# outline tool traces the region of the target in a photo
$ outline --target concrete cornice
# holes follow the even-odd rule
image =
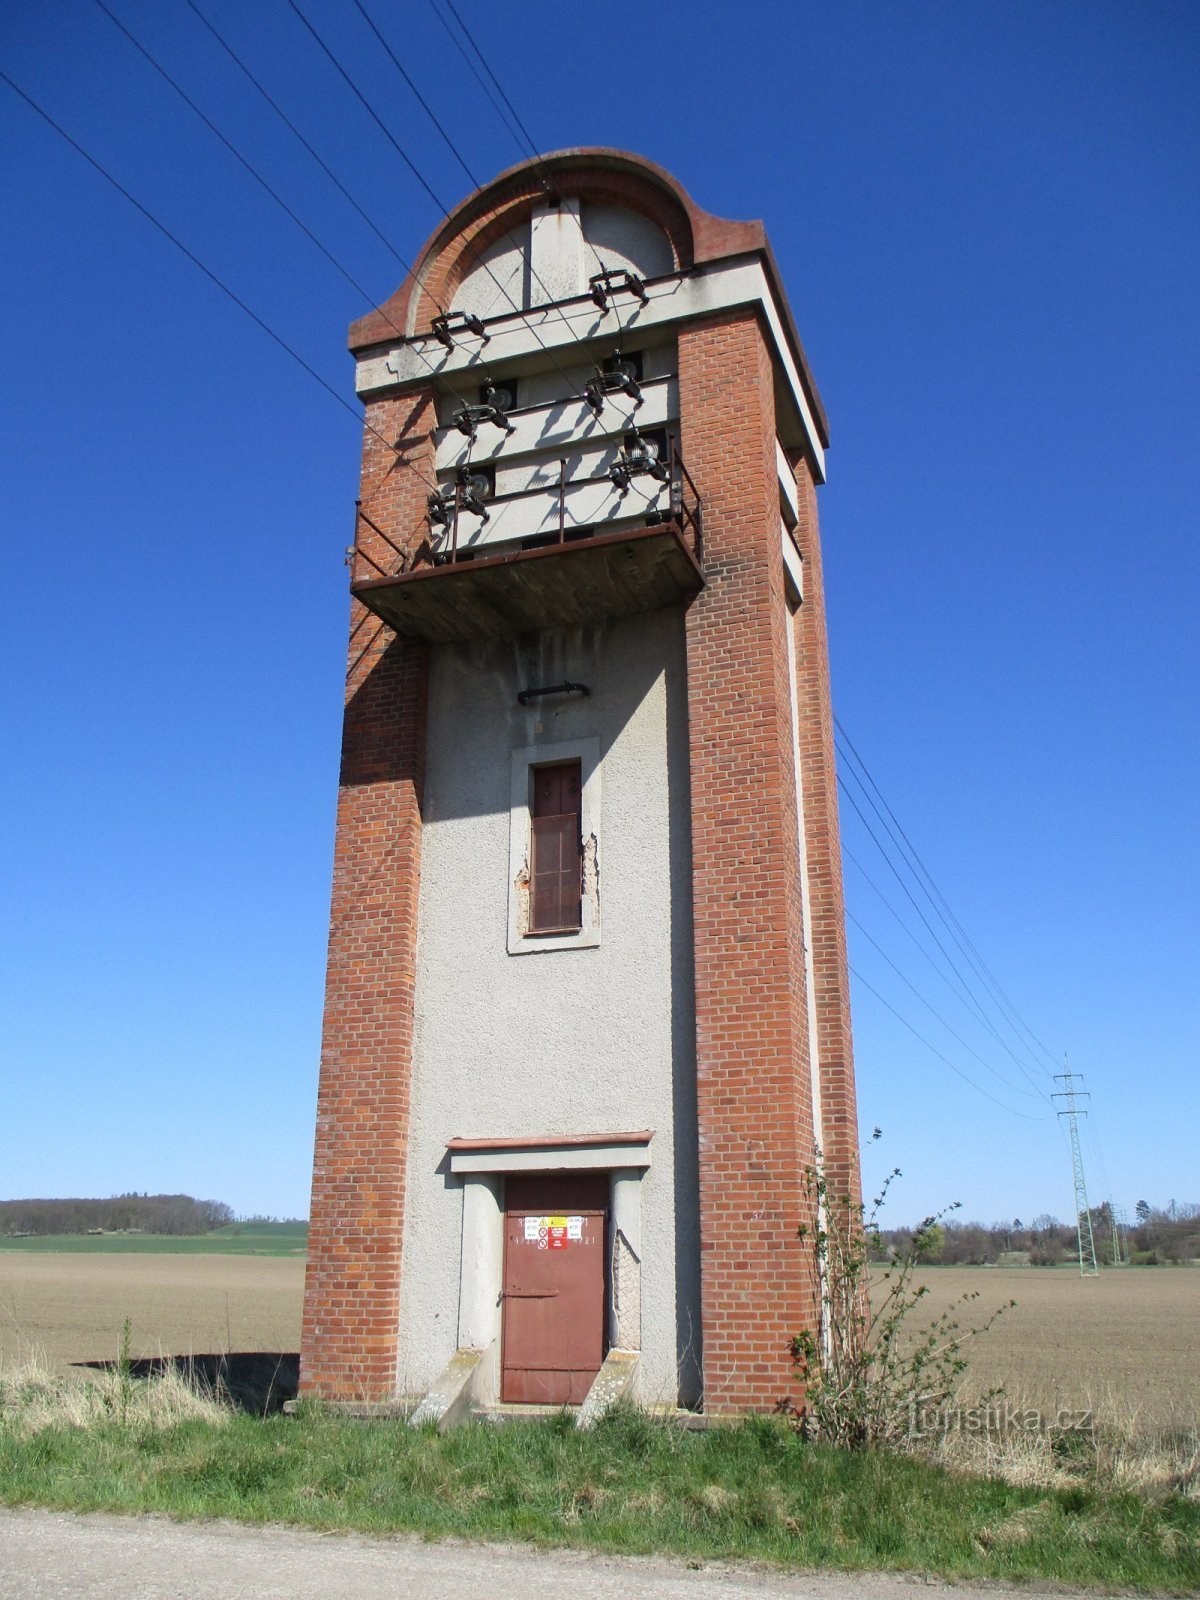
[[[647,303],[622,310],[622,336],[628,348],[635,348],[638,335],[744,306],[757,309],[770,337],[783,392],[790,397],[795,411],[791,428],[781,415],[779,432],[789,447],[803,445],[817,481],[824,481],[826,436],[789,337],[786,307],[780,303],[767,252],[758,250],[697,266],[690,271],[647,281]],[[582,296],[484,319],[490,337],[486,349],[487,369],[499,372],[503,364],[545,360],[548,352],[558,361],[574,356],[581,366],[597,358],[596,342],[611,343],[615,324],[612,314],[601,313],[589,296]],[[389,342],[374,344],[359,351],[355,385],[360,398],[442,381],[446,386],[483,371],[478,341],[472,338],[448,350],[430,334],[398,341],[394,335]]]

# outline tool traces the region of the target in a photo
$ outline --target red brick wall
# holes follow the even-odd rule
[[[830,1201],[848,1199],[852,1207],[861,1201],[857,1124],[832,709],[826,619],[814,482],[805,461],[795,469],[800,518],[796,533],[805,563],[806,596],[794,619],[797,668],[800,741],[812,923],[811,937],[818,1030],[824,1154]]]
[[[352,608],[309,1246],[302,1339],[301,1390],[332,1399],[387,1399],[396,1392],[397,1342],[409,1106],[427,689],[426,648],[398,639],[355,601]],[[423,536],[427,484],[371,432],[365,432],[361,492],[364,511],[403,546]],[[433,480],[432,401],[424,394],[373,402],[366,419],[386,440],[399,440],[405,460]],[[363,524],[359,538],[383,567],[395,554]]]
[[[685,461],[704,494],[705,587],[687,617],[696,989],[704,1397],[706,1410],[765,1409],[795,1392],[789,1343],[797,1332],[816,1326],[818,1300],[811,1244],[800,1241],[797,1228],[813,1220],[803,1176],[814,1155],[792,714],[782,562],[771,359],[755,312],[743,309],[685,327],[679,337],[681,435]]]

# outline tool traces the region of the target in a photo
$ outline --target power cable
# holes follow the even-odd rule
[[[291,208],[287,203],[152,54],[121,21],[103,0],[94,0],[95,4],[194,113],[335,268],[364,298],[372,306],[373,298],[352,276],[342,264]]]
[[[943,921],[949,918],[948,926],[952,924],[977,962],[978,966],[1000,1000],[1020,1025],[1026,1034],[1039,1048],[1055,1069],[1058,1064],[1056,1058],[1032,1030],[1003,989],[973,943],[899,821],[870,770],[843,725],[835,714],[834,721],[838,732],[875,792],[899,834],[901,841],[930,888],[944,910]]]
[[[289,6],[395,150],[406,166],[446,219],[450,217],[449,209],[411,159],[326,42],[300,8],[296,0],[286,0]],[[582,392],[564,370],[529,319],[527,312],[517,304],[505,285],[497,278],[490,265],[480,257],[480,264],[499,292],[525,324],[535,341],[550,358],[559,373],[577,398],[584,398]],[[555,308],[574,338],[578,338],[559,306]]]
[[[488,60],[452,0],[445,0],[472,49],[514,118],[520,133],[516,133],[505,117],[500,113],[521,154],[528,153],[538,171],[547,194],[553,196],[556,186],[533,139],[511,100],[496,76]],[[498,112],[500,108],[486,83],[475,68],[439,11],[434,0],[429,0],[451,39]],[[594,244],[583,232],[581,222],[581,234],[603,274],[609,270]],[[619,329],[623,336],[620,314],[614,302],[613,308],[617,315]]]
[[[885,848],[839,773],[837,777],[838,786],[851,805],[928,932],[959,981],[971,1007],[978,1019],[1032,1085],[1037,1086],[1024,1064],[1015,1054],[985,1013],[960,969],[949,953],[905,882]]]
[[[151,53],[108,7],[104,0],[94,0],[98,7],[199,118],[205,125],[354,289],[371,307],[375,307],[375,298],[354,276],[303,221],[273,187]],[[402,339],[404,333],[382,309],[380,313]],[[469,403],[447,382],[451,394],[464,406]],[[440,377],[436,369],[419,353],[432,373]]]
[[[444,216],[445,208],[435,192],[367,100],[350,75],[345,70],[294,0],[286,0],[289,6],[378,126],[412,175]]]
[[[57,133],[228,298],[284,351],[345,410],[393,453],[399,465],[404,466],[430,486],[430,480],[400,453],[396,446],[374,427],[278,333],[139,200],[98,160],[94,157],[28,93],[0,68],[0,79]]]
[[[966,998],[947,975],[893,905],[870,873],[843,839],[841,848],[843,856],[853,864],[901,928],[907,935],[938,977],[945,983],[950,993],[966,1007],[974,1020],[979,1021],[977,1012],[970,1006]]]
[[[186,3],[297,139],[363,219],[372,229],[404,270],[407,277],[415,277],[414,269],[385,236],[336,176],[313,147],[251,71],[244,61],[205,15],[194,0],[185,0]],[[419,347],[414,346],[414,352],[432,374],[445,384],[450,394],[464,407],[469,404],[465,397],[450,383]],[[375,298],[369,294],[337,263],[343,274],[374,308]],[[383,308],[379,307],[380,313],[394,330],[403,338],[404,334]],[[441,308],[435,298],[433,302]]]
[[[998,986],[941,893],[935,898],[920,871],[914,864],[897,834],[847,754],[845,746],[851,742],[843,735],[837,746],[844,766],[850,774],[896,848],[905,867],[975,974],[984,985],[983,1002],[995,1009],[1002,1024],[1011,1030],[1018,1045],[1028,1055],[1036,1070],[1047,1073],[1036,1054],[1014,1024],[1005,1003],[997,998]],[[854,758],[867,771],[855,749]]]
[[[958,968],[912,894],[889,854],[839,773],[836,781],[844,797],[850,804],[879,853],[958,981],[958,994],[983,1026],[989,1026],[986,1017]]]
[[[853,913],[846,911],[847,917],[901,980],[951,1035],[975,1060],[1009,1089],[1016,1093],[1039,1099],[1045,1098],[1037,1092],[1014,1082],[993,1066],[972,1047],[949,1023],[891,958],[879,943]]]
[[[971,1003],[970,997],[957,987],[892,903],[870,872],[843,840],[841,848],[843,856],[853,864],[880,901],[934,972],[945,985],[950,993],[965,1007],[975,1022],[987,1023],[976,1006]],[[1026,1080],[1033,1086],[1020,1092],[1032,1095],[1042,1093],[1035,1081],[1028,1078],[1026,1073]]]
[[[361,0],[352,0],[355,6],[396,70],[433,125],[470,182],[478,189],[482,187],[481,181],[440,119],[423,95]],[[534,266],[531,248],[522,245],[513,231],[507,230],[501,236],[511,243],[523,259],[531,280],[541,289],[547,305],[554,310],[576,343],[582,343],[582,337],[571,324],[558,301]],[[524,132],[547,194],[553,196],[554,185],[524,126],[517,117],[518,123]],[[591,241],[586,239],[581,226],[581,233],[603,274],[609,269]],[[554,363],[562,377],[578,398],[586,398],[555,359]],[[485,265],[485,269],[514,310],[521,311],[511,296]],[[620,312],[614,300],[613,307],[617,319],[619,340],[623,337],[624,329]],[[536,332],[527,317],[522,318],[537,339]],[[496,82],[486,59],[481,56],[486,69]],[[537,342],[550,353],[539,338]],[[449,217],[449,211],[443,206],[444,214]],[[471,44],[480,53],[472,38]],[[504,92],[497,81],[497,88]],[[505,94],[505,101],[512,107]]]
[[[272,109],[402,268],[408,278],[415,276],[414,269],[340,180],[226,39],[194,0],[184,0],[191,10],[222,47]]]
[[[435,112],[429,105],[376,24],[360,0],[351,0],[410,91],[421,106],[462,169],[468,180],[476,188],[481,187],[480,182],[467,163]]]
[[[452,0],[445,0],[446,4],[504,102],[514,119],[534,160],[539,161],[539,153],[533,140],[511,101],[496,77],[484,55]]]
[[[851,964],[849,969],[855,979],[868,989],[885,1008],[939,1059],[980,1094],[997,1106],[1013,1115],[1025,1120],[1040,1121],[1044,1119],[1009,1106],[998,1099],[957,1066],[939,1050],[912,1024],[887,1001],[884,996]]]
[[[482,182],[473,170],[431,106],[427,102],[376,24],[370,16],[361,0],[352,0],[398,73],[430,120],[468,179],[477,189],[482,187]],[[578,337],[533,265],[530,252],[521,246],[511,231],[502,235],[517,248],[519,254],[523,255],[532,280],[537,283],[577,341]]]
[[[451,28],[435,0],[429,0],[430,8],[455,47],[464,62],[481,87],[524,158],[526,152],[519,134],[514,128],[506,112],[497,100],[491,89]]]

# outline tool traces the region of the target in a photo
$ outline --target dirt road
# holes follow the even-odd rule
[[[489,1600],[557,1600],[575,1594],[593,1600],[894,1600],[926,1594],[1028,1597],[1052,1591],[1030,1587],[953,1587],[909,1575],[853,1574],[778,1575],[743,1567],[712,1565],[690,1570],[683,1562],[464,1544],[427,1543],[407,1538],[377,1540],[280,1528],[249,1528],[228,1523],[178,1524],[161,1519],[88,1516],[28,1510],[0,1511],[0,1600],[251,1600],[439,1600],[455,1594],[486,1595]]]

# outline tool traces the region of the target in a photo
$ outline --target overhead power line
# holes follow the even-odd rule
[[[484,53],[479,47],[466,23],[452,0],[444,0],[447,6],[495,87],[515,121],[524,139],[529,152],[535,161],[539,159],[539,153],[535,144],[526,127],[492,69]]]
[[[340,261],[305,223],[266,179],[147,48],[115,14],[103,0],[93,0],[96,5],[129,42],[204,124],[332,265],[369,304],[373,304],[373,296],[359,284]]]
[[[1056,1059],[1027,1023],[1004,990],[971,939],[900,822],[870,770],[841,721],[835,715],[834,720],[841,742],[851,754],[887,815],[883,815],[874,799],[855,775],[873,809],[902,853],[906,852],[910,869],[937,913],[981,978],[991,989],[1001,1006],[1049,1061],[1051,1069],[1057,1066]],[[1039,1064],[1039,1069],[1053,1075]]]
[[[260,172],[132,32],[110,9],[104,0],[95,0],[95,4],[243,167],[369,306],[375,307],[375,297],[354,276],[340,260],[304,222]],[[399,336],[404,337],[403,332],[381,307],[381,314]],[[418,351],[429,370],[437,376],[437,369]],[[449,385],[452,394],[465,406],[468,402]]]
[[[451,151],[471,182],[480,188],[481,182],[418,89],[375,24],[370,18],[361,0],[354,0],[355,5],[375,34],[383,48]],[[515,117],[525,139],[547,195],[553,197],[556,192],[556,186],[532,140],[507,96],[492,73],[487,62],[455,10],[455,15],[487,71]],[[532,249],[520,245],[512,231],[504,234],[524,258],[532,281],[537,283],[549,303],[556,299],[533,266]],[[586,239],[581,226],[581,232],[602,272],[608,270],[591,241]],[[571,326],[564,313],[555,305],[560,317],[576,341],[580,343],[580,336]],[[617,310],[618,327],[620,327],[620,314]],[[476,72],[477,81],[482,82]]]
[[[891,857],[839,773],[837,777],[838,786],[859,818],[922,923],[962,987],[963,996],[978,1020],[1010,1058],[1030,1084],[1038,1087],[1025,1065],[1003,1038],[984,1010],[970,984],[926,916]]]
[[[184,0],[187,5],[216,40],[355,211],[380,241],[409,277],[415,274],[412,266],[327,164],[322,157],[251,70],[244,60],[194,0]]]
[[[470,182],[477,188],[482,187],[481,180],[466,159],[459,146],[428,102],[361,0],[352,1],[404,83],[427,116]],[[558,298],[548,287],[534,265],[531,247],[521,244],[512,230],[506,230],[502,237],[512,244],[523,261],[532,283],[536,283],[544,295],[546,304],[554,309],[575,343],[582,343],[582,337],[572,325],[558,302]],[[555,187],[527,131],[482,54],[455,10],[456,17],[521,128],[548,196],[554,194]],[[484,261],[484,269],[513,309],[519,312],[540,346],[550,353],[526,315]],[[585,397],[553,356],[552,360],[560,374],[579,399]],[[583,236],[602,273],[609,270],[592,242]],[[619,309],[614,305],[619,335],[624,332]],[[444,215],[449,219],[450,211],[439,199]]]
[[[416,181],[443,214],[446,210],[437,194],[360,90],[350,74],[346,71],[301,9],[293,0],[287,0],[288,5],[385,136]]]
[[[500,104],[488,83],[484,78],[446,19],[436,0],[429,0],[430,7],[460,56],[482,89],[523,156],[525,152],[521,137],[509,119],[509,115]]]
[[[993,1066],[964,1039],[906,975],[855,915],[847,910],[846,916],[901,980],[951,1035],[975,1060],[1009,1089],[1016,1093],[1039,1099],[1043,1097],[1034,1090],[1014,1082]]]
[[[347,86],[367,112],[427,195],[431,198],[445,219],[450,219],[450,209],[424,175],[368,100],[350,74],[295,0],[286,0],[289,6]],[[527,311],[516,303],[507,288],[494,273],[489,263],[481,255],[479,263],[498,291],[522,320],[537,344],[545,351],[568,386],[578,398],[583,398],[582,392],[564,370],[529,319]],[[579,339],[560,308],[556,307],[559,315],[574,339]],[[548,299],[553,300],[541,280],[537,279]]]
[[[0,69],[0,79],[68,144],[164,237],[170,242],[325,391],[340,407],[351,415],[359,426],[363,426],[394,454],[399,465],[405,467],[432,487],[428,478],[401,454],[396,445],[364,419],[361,412],[312,367],[306,359],[256,312],[212,269],[121,183],[118,179],[7,73]]]
[[[391,243],[331,170],[313,147],[251,71],[244,61],[208,19],[194,0],[184,0],[268,104],[349,202],[382,241],[409,277],[415,277],[414,269]],[[432,375],[445,383],[451,395],[463,406],[470,404],[418,347],[414,345],[414,352]],[[376,305],[375,298],[352,277],[320,242],[314,239],[317,244],[372,307]],[[403,338],[404,334],[383,307],[378,307],[380,313],[399,336]],[[279,202],[298,225],[313,239],[313,236],[281,200]],[[234,149],[231,143],[208,119],[203,118],[229,148]],[[236,150],[244,165],[249,165]],[[273,190],[267,190],[278,200]]]
[[[912,893],[892,858],[839,772],[837,776],[837,785],[859,819],[885,863],[958,982],[960,996],[983,1026],[988,1027],[987,1018],[958,967]]]
[[[868,870],[843,839],[841,849],[843,857],[852,863],[897,923],[948,990],[966,1009],[974,1020],[979,1021],[978,1013],[929,951],[892,903]]]
[[[477,42],[452,0],[444,0],[475,54],[517,124],[518,134],[498,104],[493,94],[443,17],[435,0],[430,0],[431,5],[455,46],[504,122],[522,156],[527,153],[537,168],[544,188],[549,196],[555,195],[557,186],[524,122],[494,72],[487,57]],[[583,233],[584,239],[602,273],[607,272],[608,268],[593,242]],[[615,306],[619,328],[621,322],[619,310]]]
[[[463,171],[470,183],[477,189],[481,183],[467,163],[435,112],[425,99],[409,74],[360,0],[352,0],[352,2],[412,94],[425,112]]]
[[[908,850],[889,819],[895,813],[884,813],[846,752],[847,739],[840,735],[837,747],[843,763],[896,849],[900,861],[964,958],[972,973],[984,986],[976,997],[981,1005],[995,1010],[1001,1024],[1011,1032],[1018,1046],[1029,1058],[1036,1070],[1049,1076],[1025,1037],[1013,1024],[1010,1006],[997,997],[998,987],[940,892],[935,896],[930,890],[925,874],[915,866]],[[1017,1062],[1026,1078],[1029,1074],[1008,1044],[1003,1041],[994,1024],[989,1021],[988,1027],[1012,1059]],[[855,751],[855,757],[870,779],[870,775]]]
[[[910,1032],[959,1077],[987,1099],[1008,1113],[1026,1120],[1039,1121],[1043,1119],[1005,1104],[960,1068],[939,1050],[872,985],[852,964],[849,969],[853,976]]]

